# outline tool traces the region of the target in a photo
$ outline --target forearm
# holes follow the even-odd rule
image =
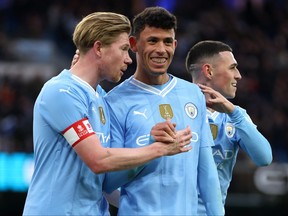
[[[232,114],[229,115],[237,130],[237,135],[239,138],[239,144],[241,147],[248,155],[254,163],[258,166],[262,166],[269,165],[272,161],[272,150],[270,144],[266,138],[260,133],[250,119],[249,116],[244,113],[241,112],[239,107],[236,107]]]
[[[170,139],[170,143],[155,142],[151,144],[144,147],[138,148],[105,148],[104,152],[102,155],[101,164],[107,168],[103,170],[104,172],[109,171],[115,171],[119,170],[128,169],[140,166],[156,158],[166,155],[168,156],[186,152],[191,150],[192,146],[190,146],[192,135],[192,131],[191,133],[190,127],[186,127],[186,128],[177,132],[176,136],[176,140]]]
[[[140,166],[156,158],[158,158],[166,154],[165,148],[162,148],[162,145],[158,144],[159,143],[154,143],[154,144],[147,146],[139,148],[106,148],[105,151],[104,155],[100,161],[102,169],[102,172],[114,171],[121,170],[132,169],[132,168]]]

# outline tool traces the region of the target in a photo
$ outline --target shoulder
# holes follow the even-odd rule
[[[192,89],[192,90],[200,93],[201,91],[198,85],[196,85],[196,84],[186,80],[174,76],[172,77],[176,79],[178,84],[180,84],[180,85],[185,87],[186,88]]]
[[[81,100],[85,98],[85,102],[88,97],[95,97],[95,90],[87,83],[73,75],[67,70],[63,70],[59,75],[54,77],[45,83],[41,91],[41,97],[46,99],[49,100],[57,101],[57,103],[60,103],[67,100],[74,100],[78,98],[82,98]]]
[[[130,89],[129,91],[130,86],[129,88],[129,82],[130,78],[126,80],[125,80],[121,83],[116,86],[108,92],[107,93],[105,96],[105,99],[110,100],[112,98],[118,97],[118,95],[126,94],[129,93]]]

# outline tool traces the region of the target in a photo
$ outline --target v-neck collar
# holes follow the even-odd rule
[[[174,87],[177,83],[177,79],[172,75],[170,74],[168,75],[172,78],[168,81],[169,83],[162,89],[161,90],[151,85],[149,85],[138,80],[133,77],[131,78],[130,83],[138,87],[139,88],[143,89],[143,90],[163,97],[169,93]]]

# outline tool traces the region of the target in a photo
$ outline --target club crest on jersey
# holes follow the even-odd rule
[[[215,124],[210,123],[210,128],[213,138],[214,141],[217,137],[218,133],[218,126]]]
[[[185,110],[187,115],[191,118],[194,119],[197,115],[197,111],[198,113],[196,106],[192,103],[187,103],[185,106]]]
[[[232,138],[233,137],[235,133],[235,129],[234,125],[230,123],[226,123],[225,130],[226,136],[230,138]]]
[[[106,119],[105,118],[104,111],[103,107],[99,106],[101,107],[98,107],[99,114],[100,120],[104,126],[106,123]]]
[[[165,120],[170,119],[172,119],[174,115],[173,113],[172,106],[171,108],[170,104],[160,104],[159,107],[159,109],[161,117],[165,119]]]

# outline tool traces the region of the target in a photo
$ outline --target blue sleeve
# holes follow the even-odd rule
[[[216,166],[213,158],[212,151],[211,147],[204,147],[200,149],[199,155],[198,178],[197,180],[199,191],[200,196],[204,203],[206,208],[207,215],[224,215],[224,206],[222,202],[222,198],[219,180]]]
[[[76,89],[64,83],[54,84],[52,89],[48,84],[43,87],[47,89],[42,92],[38,100],[39,107],[39,111],[45,120],[55,131],[61,132],[69,126],[81,119],[88,116],[87,98],[81,89]],[[63,91],[63,89],[68,89],[69,87],[69,91]],[[69,106],[66,105],[69,104]],[[65,107],[65,109],[62,108]]]
[[[105,173],[105,177],[103,183],[103,191],[104,191],[109,194],[118,188],[129,182],[142,170],[144,166],[140,166],[133,169],[127,170],[118,171],[114,172],[109,172]]]
[[[238,142],[240,146],[248,155],[253,162],[258,166],[265,166],[271,164],[272,160],[272,152],[270,144],[267,140],[257,129],[248,115],[245,110],[240,108],[241,107],[236,106],[233,112],[229,116],[231,120],[234,124],[237,130]]]
[[[105,173],[105,177],[103,183],[103,190],[108,193],[112,192],[123,185],[129,182],[139,174],[142,170],[145,165],[137,167],[136,167],[132,169],[110,172]],[[119,121],[116,114],[113,109],[113,102],[112,105],[108,102],[108,108],[109,106],[111,124],[110,126],[111,130],[110,132],[111,138],[110,143],[111,143],[110,147],[113,148],[120,148],[131,147],[129,146],[125,146],[125,130]]]

